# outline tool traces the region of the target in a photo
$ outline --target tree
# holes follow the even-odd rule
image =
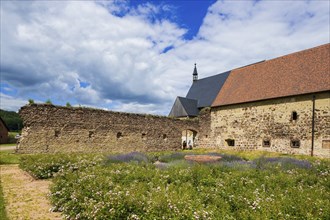
[[[13,111],[9,111],[3,110],[0,109],[0,116],[6,124],[10,131],[19,131],[23,128],[23,124],[22,120],[17,113]]]

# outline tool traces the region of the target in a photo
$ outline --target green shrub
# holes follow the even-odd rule
[[[90,166],[94,166],[98,164],[103,160],[103,156],[97,155],[70,154],[59,154],[49,155],[42,154],[38,155],[26,155],[22,156],[19,164],[20,168],[30,173],[34,178],[39,179],[45,179],[52,178],[56,173],[66,171],[74,171],[80,169],[84,169]]]
[[[44,102],[47,104],[48,104],[52,105],[52,101],[49,99],[48,99]]]
[[[0,116],[3,120],[7,126],[10,132],[11,131],[19,131],[23,128],[23,124],[22,120],[17,112],[12,111],[8,111],[0,109]]]
[[[29,104],[34,104],[35,103],[33,99],[30,99],[28,100]]]
[[[66,104],[66,107],[72,107],[72,106],[68,101]]]

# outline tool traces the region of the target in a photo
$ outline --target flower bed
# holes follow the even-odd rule
[[[90,166],[94,166],[98,164],[98,166],[102,160],[103,162],[103,156],[99,155],[73,154],[70,155],[66,154],[55,154],[53,155],[39,154],[37,155],[26,155],[21,157],[19,167],[24,170],[31,174],[35,179],[47,179],[52,177],[59,172],[66,171],[72,171],[80,169],[84,169]]]
[[[319,161],[313,162],[286,157],[264,158],[248,161],[223,154],[220,162],[205,164],[184,162],[184,154],[172,154],[156,155],[160,162],[153,164],[155,160],[154,156],[137,153],[121,155],[112,155],[103,160],[86,159],[86,161],[93,161],[97,164],[85,166],[81,163],[75,163],[78,169],[72,169],[72,166],[65,165],[59,173],[53,180],[50,197],[55,210],[62,211],[67,219],[220,219],[327,219],[330,215],[330,188],[329,184],[330,170],[330,161]],[[53,161],[52,156],[48,156],[48,160]],[[158,169],[161,163],[163,169]],[[164,157],[168,162],[162,161]],[[81,162],[81,158],[76,160]]]

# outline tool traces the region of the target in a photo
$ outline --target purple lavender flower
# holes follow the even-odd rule
[[[148,158],[145,154],[138,152],[129,152],[131,153],[123,154],[111,155],[107,157],[106,162],[107,163],[116,163],[127,162],[131,162],[133,161],[141,163],[141,162],[145,162],[145,163],[149,162]]]

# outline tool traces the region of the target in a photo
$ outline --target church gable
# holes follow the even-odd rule
[[[197,100],[185,98],[183,97],[177,97],[169,115],[169,116],[174,117],[193,117],[197,116],[199,112],[197,106]]]

